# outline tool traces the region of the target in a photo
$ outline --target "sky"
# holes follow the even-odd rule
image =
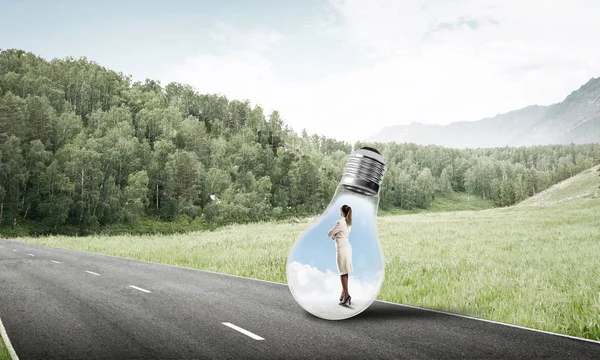
[[[485,0],[238,0],[159,1],[153,0],[57,1],[0,0],[0,49],[18,48],[35,53],[47,59],[83,56],[113,70],[133,76],[134,80],[155,79],[165,85],[172,81],[190,84],[201,93],[220,93],[231,99],[249,100],[253,106],[259,104],[266,112],[279,111],[286,124],[296,130],[352,142],[365,139],[389,126],[416,122],[442,125],[458,121],[474,121],[534,104],[549,105],[558,102],[592,78],[600,77],[600,48],[597,44],[597,35],[600,31],[600,0]]]

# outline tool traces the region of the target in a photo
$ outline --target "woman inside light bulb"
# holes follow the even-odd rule
[[[338,220],[332,229],[328,233],[328,237],[334,239],[336,244],[336,257],[338,270],[341,278],[342,292],[339,305],[351,305],[351,297],[348,291],[348,274],[353,271],[352,264],[352,249],[348,239],[352,224],[352,211],[351,207],[347,205],[343,205],[340,210],[340,215],[342,219]]]

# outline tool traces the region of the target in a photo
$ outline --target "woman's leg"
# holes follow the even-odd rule
[[[348,274],[344,274],[346,275],[342,275],[342,283],[344,296],[343,301],[349,296],[348,287]]]

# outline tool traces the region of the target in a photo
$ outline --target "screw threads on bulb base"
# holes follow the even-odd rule
[[[385,171],[385,163],[382,156],[376,150],[369,148],[362,148],[354,152],[349,156],[343,176],[340,182],[342,186],[348,190],[370,196],[378,196],[380,187]]]

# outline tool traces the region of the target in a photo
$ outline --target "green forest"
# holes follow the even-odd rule
[[[190,85],[175,83],[162,85],[157,81],[134,82],[131,77],[108,69],[84,57],[47,60],[22,49],[0,50],[0,228],[4,234],[17,227],[28,234],[70,233],[85,234],[111,229],[118,232],[170,232],[187,228],[208,229],[227,224],[265,221],[320,213],[329,202],[339,182],[349,153],[358,147],[372,146],[381,152],[388,164],[381,191],[380,209],[427,209],[435,198],[454,192],[466,193],[493,201],[496,206],[509,206],[600,162],[600,144],[462,150],[410,144],[349,143],[303,132],[299,134],[286,125],[281,114],[276,111],[266,115],[261,106],[215,94],[200,94]]]

